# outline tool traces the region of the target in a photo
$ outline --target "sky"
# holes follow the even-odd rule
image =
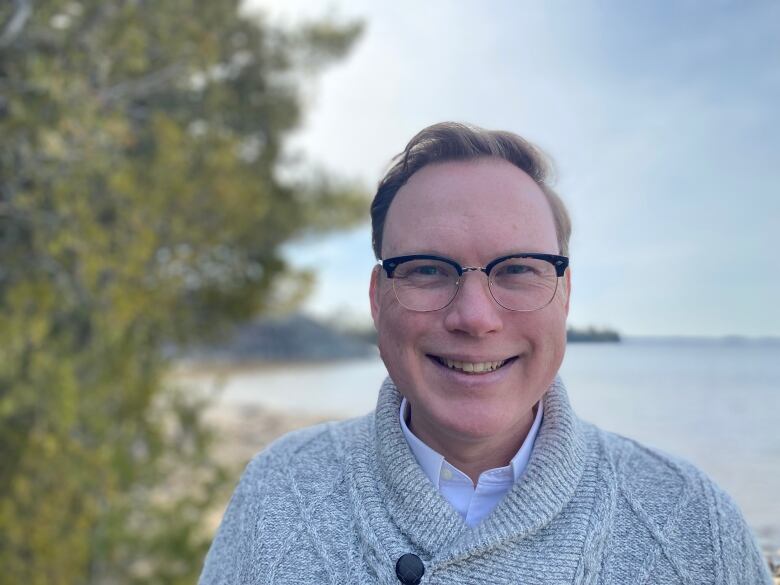
[[[307,90],[308,110],[303,126],[287,146],[336,175],[361,183],[370,198],[391,157],[422,127],[447,119],[516,132],[542,147],[556,161],[556,188],[570,209],[574,226],[571,249],[573,292],[569,324],[613,328],[627,335],[780,336],[780,261],[777,256],[780,211],[780,1],[671,0],[628,2],[617,0],[476,1],[250,0],[247,7],[264,11],[271,22],[286,25],[318,17],[364,20],[366,28],[349,57],[325,71]],[[373,264],[369,223],[346,233],[290,246],[286,254],[297,267],[318,267],[316,289],[304,307],[311,314],[369,321],[368,277]]]

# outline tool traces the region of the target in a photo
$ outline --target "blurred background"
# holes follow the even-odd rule
[[[780,225],[780,3],[773,0],[518,2],[232,0],[3,0],[0,4],[0,567],[0,583],[58,584],[193,583],[240,470],[270,439],[298,426],[370,412],[385,372],[375,350],[366,287],[373,263],[367,210],[375,186],[394,154],[423,126],[448,119],[514,131],[540,145],[556,161],[557,186],[573,215],[571,341],[562,371],[577,412],[591,421],[696,463],[736,498],[768,555],[778,555],[780,537],[780,273],[774,253]]]

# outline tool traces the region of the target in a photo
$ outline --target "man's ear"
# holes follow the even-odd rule
[[[371,313],[375,328],[378,328],[378,322],[380,310],[380,291],[379,291],[382,266],[376,265],[373,269],[370,277],[369,294],[370,299]]]

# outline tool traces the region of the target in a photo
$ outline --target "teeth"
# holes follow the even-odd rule
[[[441,360],[450,368],[460,370],[469,373],[480,373],[493,371],[504,365],[505,360],[473,363],[447,359]]]

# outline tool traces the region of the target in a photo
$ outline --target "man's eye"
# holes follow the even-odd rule
[[[506,268],[506,272],[509,274],[522,274],[534,271],[530,267],[523,265],[511,265]]]
[[[434,262],[410,262],[400,266],[396,276],[417,282],[426,282],[447,280],[452,276],[453,270],[445,264]]]
[[[530,275],[537,271],[531,266],[524,264],[511,264],[501,268],[500,273],[507,276]]]
[[[412,273],[417,275],[424,276],[435,276],[443,274],[439,267],[431,265],[424,265],[412,268]]]

